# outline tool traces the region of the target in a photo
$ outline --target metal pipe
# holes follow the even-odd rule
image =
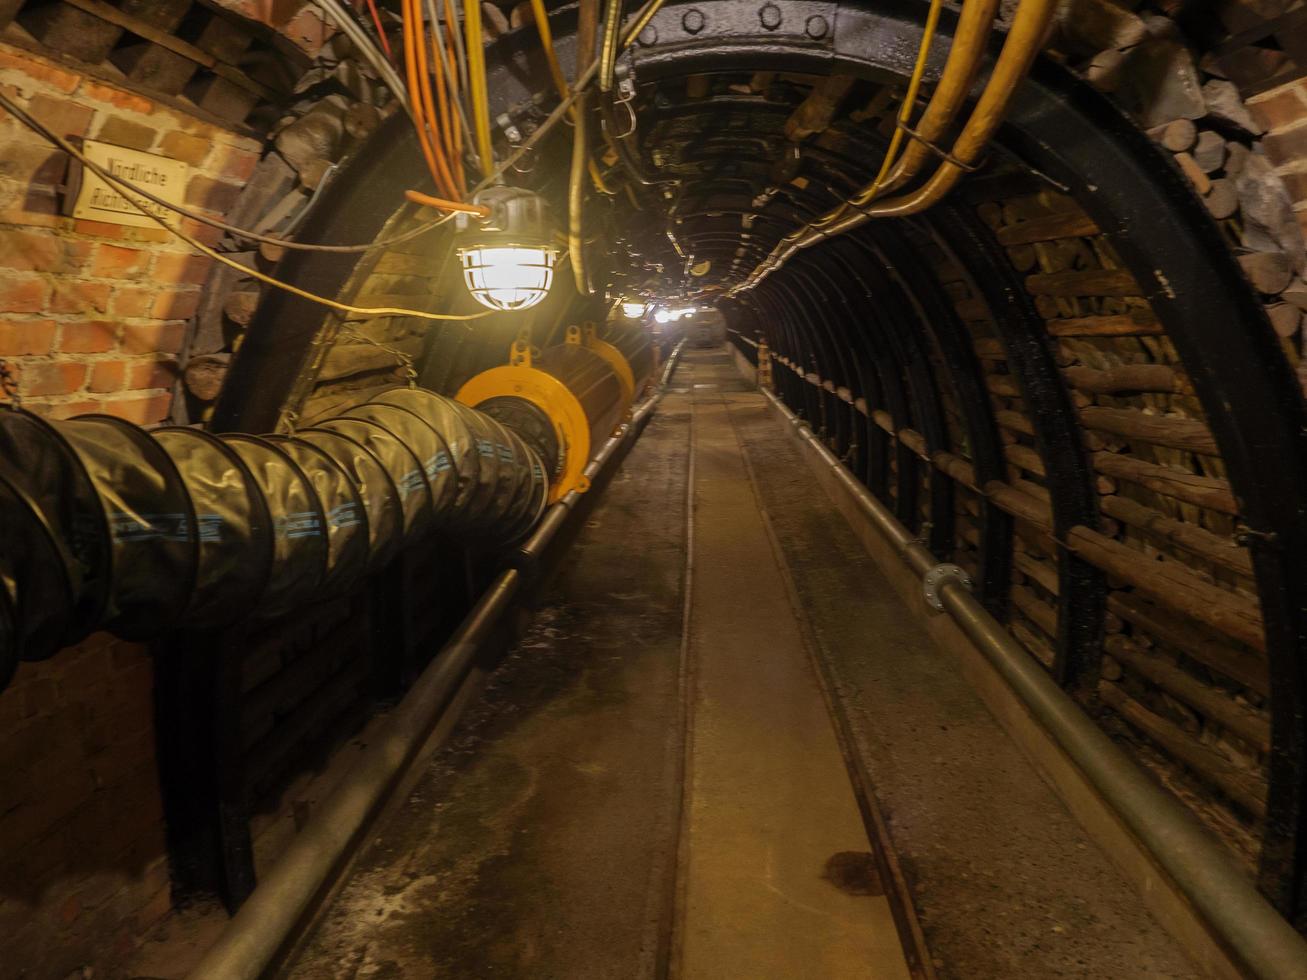
[[[301,923],[388,793],[414,758],[465,679],[489,633],[528,581],[524,571],[511,567],[501,571],[394,711],[309,824],[298,834],[190,975],[187,980],[257,980],[271,965],[296,927]],[[518,555],[535,562],[561,530],[581,495],[574,492],[551,506]],[[623,443],[635,437],[661,397],[661,388],[643,402],[624,431],[607,441],[585,472],[593,477],[603,470]],[[678,346],[669,359],[661,384],[665,386],[682,348]]]
[[[568,253],[573,272],[576,289],[581,296],[590,296],[593,292],[589,279],[584,253],[585,243],[584,211],[588,154],[589,92],[582,92],[575,104],[574,128],[568,186]]]
[[[1239,967],[1258,980],[1304,980],[1307,976],[1307,943],[1257,890],[1228,853],[1187,809],[1161,788],[1085,714],[964,586],[948,581],[939,592],[945,609],[1039,724],[1070,759],[1199,914],[1208,929]],[[850,493],[863,513],[916,574],[923,575],[938,562],[772,392],[760,389]]]

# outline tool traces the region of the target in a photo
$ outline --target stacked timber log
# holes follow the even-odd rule
[[[1197,58],[1173,21],[1160,11],[1134,10],[1108,0],[1075,0],[1064,7],[1054,45],[1092,83],[1132,112],[1159,146],[1171,154],[1179,170],[1225,233],[1251,283],[1264,300],[1268,317],[1295,369],[1301,361],[1304,319],[1307,315],[1307,252],[1289,193],[1261,144],[1265,130],[1245,105],[1234,80],[1249,85],[1248,67],[1232,55],[1238,48],[1223,44],[1224,56]],[[1230,3],[1221,16],[1237,18],[1238,29],[1252,38],[1255,24],[1253,4],[1243,17],[1239,13],[1240,3]],[[1280,74],[1292,75],[1292,66],[1279,65]]]
[[[1106,573],[1109,591],[1103,664],[1096,691],[1102,705],[1147,762],[1243,854],[1252,857],[1257,823],[1265,813],[1268,736],[1264,642],[1250,559],[1238,536],[1237,508],[1218,450],[1178,357],[1133,281],[1087,216],[1066,196],[1032,188],[1032,193],[981,204],[977,210],[1008,253],[1044,323],[1080,424],[1100,501],[1097,527],[1076,527],[1054,543],[1044,457],[1038,449],[1019,378],[1008,370],[1006,355],[988,330],[977,331],[976,344],[1010,467],[1006,486],[980,488],[990,500],[1017,517],[1015,566],[1009,616],[1013,634],[1043,663],[1049,663],[1058,642],[1058,562],[1071,553]]]

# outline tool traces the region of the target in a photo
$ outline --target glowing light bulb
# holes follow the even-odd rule
[[[552,243],[547,204],[538,194],[526,189],[495,184],[475,195],[474,203],[482,205],[488,213],[475,217],[464,214],[457,215],[459,232],[456,244],[466,286],[479,303],[494,310],[515,311],[527,309],[541,302],[550,290],[558,252]]]
[[[471,246],[458,249],[467,288],[482,305],[496,310],[511,311],[527,309],[542,301],[551,287],[557,252],[548,246]]]

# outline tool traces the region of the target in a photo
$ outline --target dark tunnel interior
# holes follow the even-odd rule
[[[200,243],[233,261],[204,267],[178,345],[164,415],[131,418],[86,387],[46,402],[32,379],[64,355],[2,346],[27,405],[0,410],[0,519],[9,556],[0,562],[0,726],[9,745],[23,745],[46,671],[105,656],[140,671],[153,742],[132,764],[157,807],[155,840],[125,863],[166,878],[162,910],[217,901],[224,919],[261,891],[297,817],[289,788],[340,765],[357,734],[429,697],[432,672],[497,662],[475,651],[484,632],[505,650],[526,626],[491,625],[488,610],[554,580],[586,537],[585,516],[619,488],[671,398],[724,384],[696,345],[706,338],[799,438],[813,496],[847,496],[893,545],[895,568],[916,570],[976,648],[981,631],[1037,672],[1021,714],[1114,743],[1137,776],[1160,788],[1248,888],[1229,894],[1185,838],[1161,859],[1170,818],[1137,816],[1077,762],[1159,868],[1243,976],[1292,976],[1307,912],[1307,411],[1298,350],[1307,301],[1301,138],[1307,114],[1307,10],[1300,2],[799,0],[487,5],[475,15],[409,0],[372,8],[414,111],[362,51],[371,0],[312,58],[290,33],[291,12],[264,18],[241,69],[266,93],[302,77],[279,101],[253,94],[234,130],[259,147],[218,227]],[[208,44],[197,25],[217,4],[0,2],[0,90],[13,132],[67,125],[17,81],[22,57],[49,57],[63,11],[102,17],[181,57]],[[22,976],[56,975],[42,946],[68,929],[77,963],[98,962],[127,915],[65,922],[16,860],[1,865],[0,923],[12,915]],[[543,300],[520,310],[478,304],[468,246],[479,230],[551,253]],[[16,753],[0,766],[0,845],[15,855],[40,834],[2,829],[38,807],[39,768]],[[439,123],[421,121],[426,72],[405,75],[409,17],[448,29],[432,47]],[[121,38],[105,61],[148,96],[151,82]],[[966,976],[925,956],[911,976]],[[66,254],[86,230],[49,221]],[[1230,926],[1197,897],[1225,894]],[[49,65],[95,64],[70,46]],[[458,57],[468,92],[437,67]],[[949,618],[924,606],[905,613],[927,624]],[[1193,975],[1236,976],[1209,960]],[[186,88],[196,113],[222,113]],[[429,203],[465,192],[448,214]],[[20,308],[12,329],[39,330]]]

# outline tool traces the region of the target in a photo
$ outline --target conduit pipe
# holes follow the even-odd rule
[[[150,432],[111,416],[87,415],[54,422],[17,409],[0,409],[0,524],[7,544],[0,558],[0,683],[6,681],[18,659],[40,660],[102,628],[136,640],[180,625],[200,629],[246,618],[279,616],[311,600],[342,593],[390,560],[406,539],[435,531],[488,543],[508,543],[525,535],[546,508],[550,481],[539,457],[517,433],[483,413],[423,389],[394,389],[290,436],[214,435],[195,428],[166,428]]]
[[[877,202],[859,203],[859,198],[870,199],[871,187],[850,198],[825,215],[782,240],[743,282],[731,289],[729,296],[752,288],[801,249],[811,247],[826,238],[852,230],[874,217],[905,217],[922,212],[942,200],[966,172],[972,168],[1003,119],[1019,84],[1025,78],[1047,35],[1057,5],[1056,0],[1022,0],[994,68],[969,119],[943,163],[922,186],[913,191]],[[951,102],[958,97],[954,85],[963,81],[962,71],[975,72],[964,48],[957,63],[958,75],[941,84],[932,103],[943,94]],[[942,111],[947,104],[940,104],[939,133],[948,126]],[[914,150],[932,152],[923,141],[914,140]],[[900,184],[908,179],[906,167],[896,180]],[[951,56],[946,69],[954,62]]]
[[[263,976],[308,914],[331,875],[342,863],[384,798],[405,771],[457,693],[497,623],[527,583],[529,574],[515,566],[500,572],[439,653],[433,659],[308,825],[298,834],[193,971],[188,980],[255,980]],[[585,471],[592,480],[605,470],[620,448],[635,440],[655,408],[679,356],[683,342],[669,358],[658,389],[638,407],[620,433],[607,440]],[[572,492],[550,507],[530,538],[516,552],[514,565],[535,567],[583,495]]]
[[[1240,867],[1194,816],[1159,786],[1101,730],[961,583],[949,579],[939,588],[940,603],[1039,724],[1071,760],[1200,915],[1212,935],[1248,975],[1259,980],[1303,980],[1307,975],[1307,943],[1257,890]],[[922,577],[939,562],[857,479],[800,419],[767,389],[759,389],[858,504],[859,509],[913,571]]]

